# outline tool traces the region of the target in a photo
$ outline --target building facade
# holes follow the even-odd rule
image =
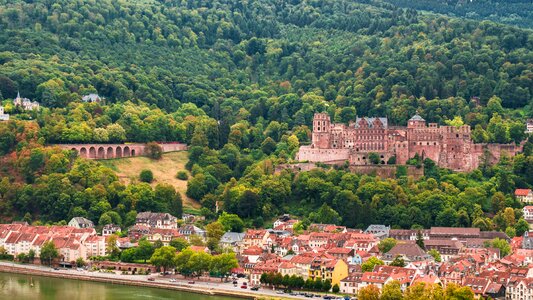
[[[417,114],[408,121],[407,127],[389,126],[387,118],[358,118],[349,124],[331,123],[329,115],[325,113],[318,113],[314,115],[313,124],[312,141],[311,145],[301,146],[297,156],[298,161],[334,163],[343,163],[347,160],[351,165],[392,164],[406,164],[409,159],[417,155],[422,159],[429,158],[439,166],[457,171],[470,171],[478,167],[481,161],[497,162],[503,153],[513,156],[523,148],[512,144],[476,144],[472,142],[470,126],[440,126],[435,123],[426,124],[425,120]]]
[[[0,105],[0,121],[8,121],[9,119],[9,114],[6,114],[4,111],[4,107]]]

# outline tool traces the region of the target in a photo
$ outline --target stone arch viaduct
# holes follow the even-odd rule
[[[145,154],[145,144],[135,143],[129,143],[127,144],[62,144],[56,145],[63,149],[76,151],[80,157],[90,159],[108,159],[137,156],[141,156]],[[159,143],[164,152],[187,150],[187,145],[180,143]]]

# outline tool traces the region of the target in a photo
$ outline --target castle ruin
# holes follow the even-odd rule
[[[408,121],[407,127],[401,126],[389,126],[387,118],[358,118],[347,125],[340,123],[331,123],[329,115],[325,113],[316,113],[313,120],[312,145],[301,146],[297,155],[297,160],[302,161],[330,163],[338,163],[347,161],[352,165],[370,165],[369,154],[374,153],[380,157],[380,164],[384,165],[389,163],[404,164],[416,154],[422,159],[429,158],[435,162],[438,166],[456,171],[470,171],[476,169],[484,159],[491,163],[497,162],[503,153],[512,156],[521,151],[523,147],[512,144],[477,144],[472,141],[470,126],[466,125],[458,127],[452,126],[440,126],[435,123],[426,124],[425,120],[417,114]]]

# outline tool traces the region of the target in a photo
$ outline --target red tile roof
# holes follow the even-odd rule
[[[515,191],[515,195],[518,196],[528,196],[528,195],[531,191],[531,189],[516,189]]]

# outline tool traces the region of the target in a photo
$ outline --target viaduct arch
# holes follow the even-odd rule
[[[63,149],[76,151],[80,157],[90,159],[109,159],[126,157],[141,156],[145,154],[145,144],[133,143],[129,144],[64,144],[56,145]],[[187,145],[180,143],[159,143],[164,152],[187,150]]]

